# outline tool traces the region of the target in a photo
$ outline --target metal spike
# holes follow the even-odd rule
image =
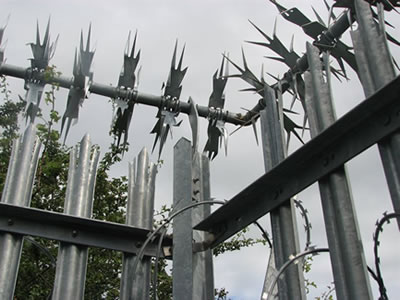
[[[40,45],[40,38],[39,23],[37,19],[36,34],[36,45]]]
[[[90,47],[91,31],[91,22],[89,25],[88,34],[86,46],[86,50],[84,51],[88,52],[90,51]]]
[[[81,30],[80,45],[80,50],[81,52],[84,51],[83,44],[83,30]]]
[[[132,49],[130,56],[131,57],[133,58],[134,56],[134,54],[136,46],[137,37],[138,31],[136,30],[133,44]],[[140,51],[139,49],[137,56],[138,57],[140,57]]]
[[[311,6],[312,9],[319,23],[320,23],[324,26],[326,27],[326,25],[323,20],[314,8],[315,7]]]
[[[289,51],[290,52],[294,52],[294,35],[293,33],[291,40]]]
[[[181,70],[182,66],[183,58],[185,50],[185,46],[187,45],[184,45],[183,48],[180,58],[177,68],[179,70]]]
[[[129,56],[130,43],[131,31],[129,31],[128,36],[128,37],[125,48],[125,53],[123,53],[127,56]]]
[[[50,18],[49,16],[48,22],[46,28],[45,35],[43,41],[43,47],[44,45],[47,49],[49,42],[49,36],[50,22]]]
[[[177,52],[178,40],[176,40],[175,46],[172,59],[171,63],[171,67],[174,68],[175,68],[176,64],[176,58]]]
[[[251,120],[251,121],[253,129],[253,132],[255,136],[257,147],[259,144],[258,135],[256,125],[256,121],[253,117]]]
[[[199,138],[198,131],[198,115],[197,106],[194,102],[192,98],[190,97],[188,101],[190,105],[190,111],[188,115],[190,125],[192,133],[192,137],[193,153],[197,152],[198,148],[198,142]]]

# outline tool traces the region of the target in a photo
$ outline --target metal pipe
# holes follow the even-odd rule
[[[34,177],[37,167],[39,153],[41,144],[38,139],[33,125],[29,124],[22,137],[14,141],[6,179],[2,195],[1,202],[18,206],[29,206],[30,203]],[[14,291],[16,283],[20,257],[22,249],[23,237],[19,235],[1,232],[0,235],[0,299],[13,299]],[[7,225],[12,226],[13,221],[10,218]]]
[[[77,216],[91,218],[97,165],[99,154],[96,148],[92,148],[89,136],[85,135],[80,144],[71,151],[70,156],[69,172],[64,207],[64,213]],[[75,300],[84,299],[84,293],[86,273],[88,251],[87,247],[70,244],[61,242],[59,248],[52,300],[60,299]],[[72,235],[77,234],[72,231]]]
[[[264,99],[265,109],[261,111],[261,125],[265,171],[267,172],[284,160],[286,155],[285,151],[282,121],[283,117],[281,107],[278,111],[278,108],[274,90],[266,85],[264,92]],[[290,256],[299,252],[298,234],[296,226],[295,213],[292,198],[272,211],[270,215],[271,219],[271,227],[274,247],[275,265],[278,270],[288,260]],[[278,282],[278,297],[280,300],[287,299],[305,299],[304,279],[301,267],[302,264],[290,267],[285,277]]]
[[[366,263],[351,193],[350,185],[345,167],[342,166],[327,176],[319,180],[319,186],[328,242],[331,255],[331,263],[335,282],[336,292],[338,299],[372,299]],[[306,111],[309,121],[312,139],[336,121],[336,118],[330,91],[329,60],[326,54],[324,58],[328,80],[324,81],[319,49],[307,42],[307,52],[310,70],[305,73],[306,95]]]
[[[159,107],[163,104],[164,100],[163,96],[158,96],[140,92],[122,89],[117,87],[94,82],[92,82],[89,87],[89,92],[107,97],[115,99],[119,97],[131,101],[155,107]],[[73,77],[68,77],[60,75],[56,75],[53,77],[49,78],[45,76],[45,71],[32,72],[31,68],[25,68],[3,63],[0,68],[0,74],[14,77],[26,80],[26,79],[31,78],[49,84],[56,84],[61,87],[69,89],[74,83]],[[223,111],[224,121],[236,125],[243,125],[243,121],[240,120],[240,114]],[[197,105],[198,115],[207,119],[210,115],[210,109],[206,106]],[[190,114],[190,103],[181,101],[180,100],[179,105],[180,112],[186,114]]]

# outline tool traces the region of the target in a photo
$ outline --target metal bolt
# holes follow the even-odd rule
[[[72,237],[76,237],[78,235],[78,231],[77,230],[73,230],[72,233]]]
[[[14,221],[12,219],[8,219],[7,224],[10,226],[14,224]]]

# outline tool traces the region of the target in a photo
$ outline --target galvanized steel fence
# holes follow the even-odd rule
[[[318,22],[312,22],[296,8],[288,9],[271,0],[285,19],[300,26],[315,42],[306,44],[306,54],[300,57],[291,49],[286,49],[274,33],[272,39],[253,24],[268,42],[252,42],[268,48],[281,57],[277,58],[291,68],[273,85],[268,85],[263,78],[259,79],[249,70],[244,56],[243,69],[224,55],[221,67],[213,76],[213,88],[208,107],[196,105],[192,99],[187,102],[179,101],[186,69],[183,65],[183,50],[177,64],[177,46],[174,52],[169,76],[162,97],[138,92],[136,76],[140,53],[136,51],[136,35],[132,47],[128,41],[121,74],[116,87],[93,82],[91,64],[94,54],[90,47],[90,28],[85,46],[82,35],[79,49],[76,53],[72,78],[46,72],[57,42],[51,44],[48,25],[42,43],[38,30],[36,43],[31,43],[33,55],[30,67],[26,69],[4,63],[4,49],[0,47],[0,74],[24,79],[27,91],[25,116],[30,123],[24,133],[14,144],[0,206],[0,299],[13,299],[24,234],[60,241],[52,299],[83,299],[88,252],[88,247],[100,247],[124,252],[120,292],[120,299],[150,299],[151,257],[173,256],[173,299],[214,299],[213,265],[211,249],[266,214],[270,214],[273,245],[273,254],[266,277],[261,299],[306,299],[301,257],[319,251],[329,251],[337,299],[372,299],[368,270],[382,282],[378,262],[375,274],[366,264],[345,163],[374,144],[378,144],[395,213],[389,218],[397,218],[400,212],[400,163],[398,154],[400,147],[400,105],[397,100],[400,90],[400,78],[396,77],[395,64],[389,51],[388,41],[400,44],[385,31],[384,10],[394,11],[399,1],[336,1],[334,6],[345,7],[344,13],[337,19],[330,8],[331,23],[327,27],[317,13]],[[116,106],[112,130],[117,138],[117,144],[125,144],[135,104],[139,103],[158,107],[157,121],[151,133],[156,134],[153,150],[158,142],[160,157],[170,130],[181,123],[176,120],[180,113],[188,114],[193,140],[181,139],[174,147],[173,212],[164,224],[153,230],[154,195],[157,166],[150,162],[147,150],[143,149],[136,161],[129,165],[129,183],[125,225],[91,219],[97,166],[99,154],[87,135],[70,153],[68,181],[63,214],[29,208],[40,148],[33,125],[45,86],[49,82],[70,89],[61,129],[66,139],[72,120],[78,118],[80,107],[90,93],[114,98]],[[222,202],[212,200],[210,192],[209,163],[218,153],[220,145],[227,142],[226,122],[243,126],[255,123],[260,118],[265,174],[211,214],[210,205]],[[318,181],[329,249],[315,249],[308,247],[303,253],[299,247],[294,196],[314,182]],[[340,119],[336,120],[330,83],[331,75],[347,77],[343,61],[356,71],[361,81],[367,99]],[[224,88],[229,77],[241,77],[263,98],[245,116],[225,111]],[[304,127],[308,119],[312,139],[289,157],[286,149],[290,135],[300,128],[286,115],[282,95],[291,90],[294,99],[300,99],[305,111]],[[198,117],[208,118],[208,139],[203,154],[198,152]],[[339,39],[350,28],[355,53]],[[166,225],[173,220],[173,238],[165,237]],[[226,63],[232,63],[240,74],[228,75]],[[338,61],[340,70],[330,67],[330,55]],[[386,299],[384,288],[380,282],[381,298]],[[4,27],[0,32],[0,44],[4,33]],[[359,25],[353,30],[354,21]]]

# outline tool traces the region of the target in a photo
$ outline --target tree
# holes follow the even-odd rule
[[[59,88],[52,83],[50,90],[46,92],[44,101],[50,108],[48,116],[43,116],[40,110],[37,118],[41,120],[37,126],[37,134],[43,145],[43,150],[39,160],[31,202],[31,207],[62,213],[63,209],[68,176],[69,154],[69,148],[59,142],[60,134],[54,127],[61,118],[55,108],[55,93]],[[58,242],[35,237],[25,237],[15,294],[15,299],[50,299],[54,280],[58,247]],[[128,144],[123,149],[112,144],[101,160],[97,172],[93,211],[93,218],[103,220],[120,223],[125,223],[125,210],[127,198],[128,180],[125,176],[111,178],[108,173],[112,165],[120,161],[122,154],[128,150]],[[90,248],[89,253],[85,292],[85,299],[118,299],[122,261],[122,254],[115,251],[96,248]],[[25,104],[21,99],[16,102],[11,100],[11,95],[5,78],[1,77],[0,91],[4,97],[4,102],[0,107],[0,182],[0,193],[3,188],[13,141],[19,134],[19,119]],[[158,287],[157,291],[158,299],[165,300],[172,298],[172,279],[166,261],[161,259],[158,265]],[[245,238],[245,230],[236,235],[232,240],[222,244],[213,251],[215,255],[253,245],[260,242],[265,243],[262,239],[256,240]],[[228,292],[223,288],[215,291],[217,299],[227,299]],[[163,206],[159,214],[162,218],[166,218],[171,209]],[[54,76],[55,72],[54,67],[50,67],[46,72],[46,76]],[[161,219],[155,225],[163,223]]]

